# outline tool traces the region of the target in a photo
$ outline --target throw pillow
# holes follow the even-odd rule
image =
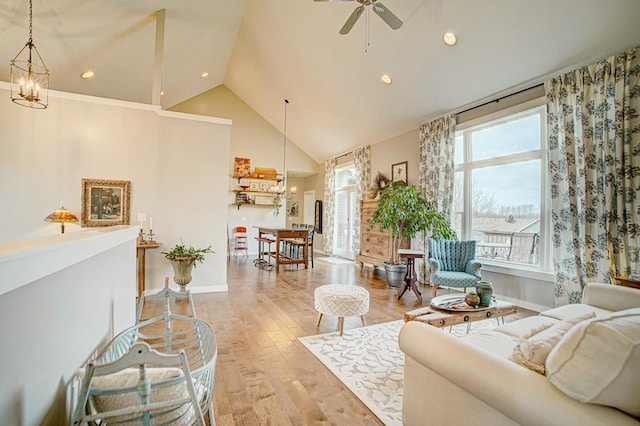
[[[640,308],[632,308],[582,322],[574,327],[565,335],[548,356],[546,366],[548,378],[552,384],[569,396],[584,403],[592,403],[614,407],[633,416],[640,416],[640,359]]]
[[[141,400],[136,388],[140,378],[139,368],[128,368],[112,374],[101,376],[94,376],[91,381],[91,389],[93,396],[93,402],[98,413],[116,410],[141,404]],[[161,383],[184,376],[180,368],[169,367],[163,368],[147,367],[146,374],[152,385],[149,402],[162,402],[187,398],[189,394],[184,380],[168,384]],[[194,419],[190,406],[185,404],[176,411],[155,418],[153,424],[165,423],[180,416],[180,422],[174,424],[191,424]],[[138,422],[127,422],[131,419],[130,415],[105,418],[108,422],[122,422],[126,425],[141,424]],[[81,369],[77,372],[79,377],[84,378],[85,369]],[[129,389],[125,392],[117,392],[118,390]],[[186,413],[187,409],[191,412]]]
[[[562,320],[543,330],[530,336],[515,346],[514,351],[509,359],[531,370],[540,374],[545,374],[545,363],[548,355],[555,346],[566,333],[577,324],[583,321],[594,317],[595,313],[591,312],[590,313]]]

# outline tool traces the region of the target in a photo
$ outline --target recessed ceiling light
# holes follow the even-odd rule
[[[443,35],[443,39],[446,44],[450,46],[452,46],[457,43],[457,38],[455,34],[451,32],[448,32]]]
[[[392,83],[392,78],[387,74],[383,74],[381,77],[382,82],[383,82],[388,85]]]
[[[164,91],[162,91],[160,93],[162,97],[164,95]]]
[[[208,72],[204,72],[200,74],[201,78],[205,78],[209,75]]]
[[[84,79],[89,79],[93,77],[94,77],[95,74],[94,71],[90,70],[87,70],[81,74],[81,78]]]

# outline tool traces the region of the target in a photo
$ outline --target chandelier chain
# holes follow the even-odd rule
[[[32,9],[32,0],[30,0],[29,3],[29,43],[30,45],[34,44],[32,42],[33,37],[32,36],[32,14],[33,16]]]

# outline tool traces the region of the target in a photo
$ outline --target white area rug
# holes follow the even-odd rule
[[[403,384],[404,354],[398,346],[398,335],[405,321],[399,320],[344,331],[343,336],[339,336],[338,332],[302,337],[297,339],[320,360],[335,375],[387,426],[402,425],[402,406]],[[471,332],[497,327],[496,321],[486,320],[472,323]],[[460,336],[465,335],[467,324],[452,327],[452,334]]]
[[[315,260],[317,260],[333,264],[352,264],[355,262],[352,260],[346,259],[338,257],[319,257]]]

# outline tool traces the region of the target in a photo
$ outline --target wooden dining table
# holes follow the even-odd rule
[[[259,234],[258,238],[264,238],[269,235],[275,237],[275,254],[268,253],[275,258],[275,269],[278,273],[280,265],[297,264],[303,264],[306,270],[308,267],[308,263],[309,229],[303,228],[284,228],[262,227],[258,227]],[[300,239],[304,241],[303,257],[299,259],[288,257],[282,254],[280,248],[281,240],[286,238],[291,238]]]

